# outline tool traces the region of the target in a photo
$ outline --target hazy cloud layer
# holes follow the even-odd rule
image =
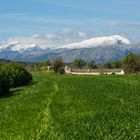
[[[83,19],[72,18],[56,17],[52,16],[54,17],[43,15],[39,16],[41,15],[34,14],[30,12],[27,12],[23,13],[14,13],[0,14],[1,25],[0,28],[0,34],[2,35],[4,39],[8,37],[4,37],[8,34],[9,38],[10,37],[17,36],[25,36],[25,38],[37,33],[38,34],[44,37],[49,38],[49,42],[53,40],[57,43],[61,42],[63,44],[76,41],[83,39],[90,38],[97,36],[104,36],[118,34],[118,35],[122,35],[129,38],[133,38],[134,41],[139,41],[140,35],[140,22],[120,20],[112,20],[105,18],[97,18],[95,17],[91,18],[87,17],[83,22]],[[6,26],[10,26],[7,29]],[[12,23],[16,22],[16,24]],[[63,43],[60,41],[64,41]]]
[[[58,47],[62,45],[67,45],[65,44],[73,43],[75,42],[84,40],[92,37],[95,36],[94,32],[88,31],[75,31],[68,28],[64,28],[64,29],[56,31],[57,32],[51,32],[44,34],[34,34],[30,36],[18,36],[12,37],[7,40],[5,40],[1,41],[0,45],[4,45],[12,42],[21,42],[19,43],[25,46],[28,45],[36,44],[44,48],[48,47],[52,48],[50,47]]]

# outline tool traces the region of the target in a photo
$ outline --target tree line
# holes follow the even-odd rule
[[[20,64],[12,62],[2,62],[4,63],[0,63],[0,96],[6,93],[9,93],[10,88],[15,87],[17,87],[25,85],[32,81],[32,77],[31,73],[27,71],[25,67],[32,65],[27,63],[21,64]],[[109,69],[124,69],[125,73],[139,73],[140,71],[140,55],[132,54],[128,54],[124,59],[117,61],[109,62],[105,64],[103,64],[103,67]],[[65,74],[65,70],[64,68],[66,64],[64,63],[62,58],[60,57],[54,59],[50,62],[51,61],[47,61],[39,63],[32,64],[33,68],[34,67],[36,66],[39,70],[42,67],[51,66],[53,69],[55,73],[61,74]],[[88,62],[85,61],[81,59],[77,59],[68,65],[81,69],[85,68],[90,69],[98,69],[98,64],[96,64],[93,60]]]
[[[87,62],[81,59],[77,59],[72,62],[68,64],[69,63],[64,63],[63,59],[62,57],[58,57],[53,59],[50,61],[49,60],[44,62],[35,63],[31,64],[27,64],[26,67],[27,69],[28,65],[30,68],[28,70],[45,70],[47,66],[51,66],[55,73],[64,74],[65,72],[64,68],[67,64],[68,65],[73,68],[84,69],[101,69],[99,68],[106,69],[122,69],[126,72],[124,73],[138,73],[140,70],[140,55],[138,55],[130,53],[124,58],[120,60],[116,61],[107,62],[106,64],[96,64],[94,60]]]
[[[69,65],[76,68],[83,69],[83,68],[90,69],[97,69],[101,66],[100,65],[105,69],[122,69],[126,72],[124,73],[136,73],[140,72],[140,55],[133,54],[129,54],[124,58],[122,60],[109,62],[105,64],[96,64],[94,60],[87,62],[81,59],[77,59],[75,60],[71,63]],[[57,73],[64,74],[64,63],[62,58],[57,58],[53,63],[54,71]]]

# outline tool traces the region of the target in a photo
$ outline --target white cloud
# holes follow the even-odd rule
[[[51,40],[55,39],[57,37],[55,35],[50,33],[46,33],[45,36],[46,39]]]
[[[28,36],[18,36],[12,37],[5,41],[1,41],[0,44],[1,47],[1,44],[7,44],[11,42],[20,42],[20,46],[25,47],[25,48],[29,46],[30,45],[36,44],[37,45],[41,47],[42,48],[46,48],[50,47],[48,48],[60,47],[60,46],[75,42],[85,40],[83,39],[87,39],[89,38],[90,34],[90,32],[88,31],[76,31],[69,28],[65,28],[58,31],[44,34],[35,34]],[[88,35],[89,33],[89,36]]]
[[[69,28],[65,28],[60,31],[67,34],[68,33],[74,32]]]
[[[85,38],[87,34],[86,32],[79,31],[79,36]]]
[[[31,37],[35,39],[39,38],[40,37],[39,34],[33,34]]]
[[[124,21],[126,22],[122,21],[113,21],[109,23],[110,26],[119,27],[132,28],[140,28],[140,22],[131,22],[127,21],[129,22]]]

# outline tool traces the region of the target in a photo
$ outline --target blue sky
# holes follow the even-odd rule
[[[98,36],[109,35],[117,34],[125,36],[133,40],[139,41],[140,35],[140,0],[5,0],[0,2],[0,40],[5,40],[12,37],[17,36],[30,36],[36,34],[42,35],[50,33],[55,34],[64,31],[64,35],[66,35],[66,31],[71,31],[70,36],[68,35],[70,37],[77,32],[81,33],[85,33],[87,38]]]

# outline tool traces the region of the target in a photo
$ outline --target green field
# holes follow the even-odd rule
[[[42,72],[33,73],[34,82],[27,86],[10,90],[11,92],[12,96],[0,98],[0,140],[29,140],[36,139],[45,140],[43,139],[52,140],[89,140],[93,139],[102,140],[136,140],[140,139],[140,75],[112,76],[59,76],[52,73]]]

